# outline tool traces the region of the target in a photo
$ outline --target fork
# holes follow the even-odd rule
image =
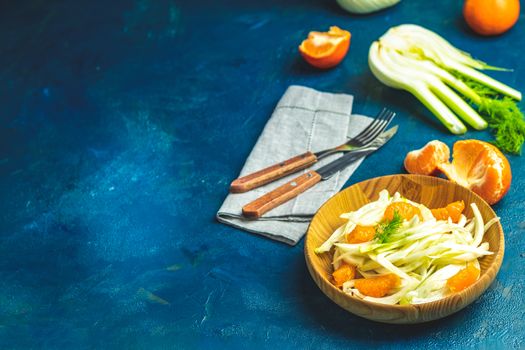
[[[368,124],[366,128],[357,135],[343,144],[333,148],[327,149],[314,153],[309,151],[263,169],[239,178],[233,181],[230,186],[230,192],[235,193],[239,193],[246,192],[283,177],[289,174],[305,168],[313,164],[319,160],[332,154],[339,152],[348,152],[365,147],[384,131],[395,115],[395,113],[385,108],[383,108],[373,121]]]

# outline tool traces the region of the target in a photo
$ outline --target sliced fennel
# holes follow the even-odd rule
[[[472,262],[479,268],[478,258],[491,254],[488,242],[482,242],[485,232],[500,219],[496,218],[485,223],[479,210],[475,204],[471,204],[473,218],[469,219],[462,215],[458,223],[435,219],[428,208],[404,198],[398,193],[392,196],[384,189],[380,194],[378,200],[367,204],[360,209],[340,215],[349,221],[340,226],[329,239],[316,249],[316,253],[325,253],[334,248],[332,263],[335,270],[344,263],[356,266],[357,271],[363,278],[367,278],[392,273],[400,278],[401,284],[385,296],[380,298],[365,296],[354,286],[355,279],[343,283],[343,292],[374,302],[389,304],[413,304],[429,302],[445,297],[448,292],[446,281]],[[410,220],[404,220],[401,226],[383,243],[376,237],[368,242],[353,244],[346,242],[346,236],[358,225],[379,225],[387,208],[391,203],[405,201],[420,208],[423,220],[416,216]]]
[[[351,13],[364,14],[373,12],[390,7],[401,1],[399,0],[337,0],[338,4],[343,8]]]
[[[417,25],[404,24],[390,29],[378,40],[372,43],[369,52],[369,66],[375,77],[387,86],[408,91],[424,104],[444,125],[453,134],[463,134],[468,130],[459,118],[478,131],[488,126],[494,130],[496,138],[495,144],[506,152],[519,153],[522,145],[525,141],[525,121],[517,103],[522,97],[520,92],[498,81],[479,71],[484,69],[503,70],[473,58],[468,54],[454,47],[447,41],[435,33]]]

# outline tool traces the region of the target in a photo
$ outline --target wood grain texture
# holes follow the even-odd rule
[[[315,171],[311,170],[268,193],[260,197],[254,201],[244,206],[242,210],[245,217],[252,218],[259,218],[265,213],[293,198],[311,187],[321,181],[321,176]]]
[[[230,186],[230,192],[235,193],[239,193],[246,192],[253,189],[276,180],[294,172],[305,168],[313,164],[317,161],[317,157],[311,152],[306,152],[306,153],[296,156],[287,160],[239,178],[233,181]]]
[[[418,305],[386,305],[370,302],[345,294],[331,283],[330,278],[332,271],[331,262],[332,252],[316,255],[313,250],[323,243],[344,220],[339,217],[341,213],[355,210],[367,203],[376,200],[380,191],[386,188],[391,194],[398,192],[409,199],[423,204],[430,208],[444,207],[448,203],[458,200],[464,200],[467,205],[464,213],[469,219],[473,215],[469,203],[476,203],[485,221],[497,216],[490,206],[472,191],[446,180],[440,178],[418,175],[391,175],[372,179],[353,185],[334,196],[323,205],[314,217],[309,227],[305,241],[305,255],[308,268],[315,282],[328,297],[345,309],[359,316],[372,320],[388,323],[403,324],[427,322],[447,316],[464,308],[480,296],[493,281],[500,268],[504,253],[504,234],[500,223],[493,225],[486,234],[483,241],[487,241],[493,254],[480,259],[481,271],[480,279],[473,285],[464,290],[437,301]]]

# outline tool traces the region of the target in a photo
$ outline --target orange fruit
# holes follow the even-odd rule
[[[446,220],[450,217],[454,223],[458,222],[463,211],[465,207],[464,201],[457,201],[447,205],[446,207],[442,208],[431,209],[432,214],[436,220]]]
[[[348,243],[355,244],[360,243],[367,242],[373,239],[375,235],[375,227],[373,226],[365,226],[357,225],[352,232],[349,233],[346,237],[347,244]]]
[[[421,212],[419,208],[409,203],[403,202],[396,202],[389,204],[385,210],[384,215],[384,219],[388,220],[392,220],[394,216],[394,212],[397,212],[402,218],[406,220],[411,220],[416,214],[421,219],[423,219]]]
[[[437,166],[449,179],[461,185],[470,189],[482,197],[488,204],[495,204],[506,194],[509,189],[511,184],[512,176],[510,165],[506,157],[494,146],[488,143],[477,140],[462,140],[455,143],[453,147],[453,159],[452,163],[443,163]]]
[[[318,68],[325,69],[333,67],[340,63],[348,52],[351,34],[347,31],[333,25],[328,32],[317,32],[313,31],[309,33],[308,38],[303,41],[299,47],[299,50],[304,59],[310,64]]]
[[[464,17],[468,25],[477,33],[483,35],[496,35],[504,33],[512,27],[518,20],[520,13],[520,4],[519,0],[467,0],[464,2],[463,13]]]
[[[334,281],[334,285],[339,288],[346,282],[350,280],[355,279],[354,278],[356,274],[356,267],[345,263],[343,263],[340,267],[333,272],[332,275]]]
[[[432,175],[436,173],[438,164],[448,162],[450,157],[450,151],[448,146],[444,143],[438,140],[434,140],[427,143],[423,148],[409,152],[406,156],[404,162],[405,169],[411,174]]]
[[[355,280],[355,286],[361,294],[368,296],[379,298],[384,296],[390,292],[390,290],[394,288],[400,284],[400,279],[397,275],[393,274],[385,275],[374,277],[359,279]]]
[[[476,282],[480,275],[480,270],[472,263],[468,263],[466,268],[462,269],[458,273],[447,280],[447,286],[451,292],[457,292],[461,291],[465,289]]]

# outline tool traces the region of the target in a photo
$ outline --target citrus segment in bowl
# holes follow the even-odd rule
[[[465,205],[463,201],[457,201],[447,205],[446,207],[431,209],[432,214],[436,220],[448,220],[449,217],[455,224],[459,221],[462,213],[465,208]]]
[[[467,266],[449,279],[447,281],[447,286],[451,292],[457,292],[461,291],[465,289],[476,282],[479,278],[480,274],[480,269],[472,263],[468,263]]]
[[[359,279],[355,280],[355,286],[358,291],[362,294],[368,296],[378,298],[384,297],[391,290],[400,284],[401,282],[400,278],[394,274],[387,274],[383,275],[374,277]]]
[[[340,267],[333,272],[332,276],[334,281],[334,286],[335,284],[338,288],[340,287],[346,282],[353,279],[354,278],[356,273],[356,269],[355,266],[343,263]]]
[[[410,220],[417,215],[421,219],[423,218],[421,212],[419,208],[409,203],[403,202],[395,202],[389,205],[388,205],[384,213],[384,219],[389,220],[393,220],[395,213],[398,213],[402,218],[406,220]]]
[[[367,226],[357,225],[353,231],[349,233],[346,237],[346,242],[352,244],[356,244],[366,242],[372,240],[374,237],[376,232],[374,226]]]

